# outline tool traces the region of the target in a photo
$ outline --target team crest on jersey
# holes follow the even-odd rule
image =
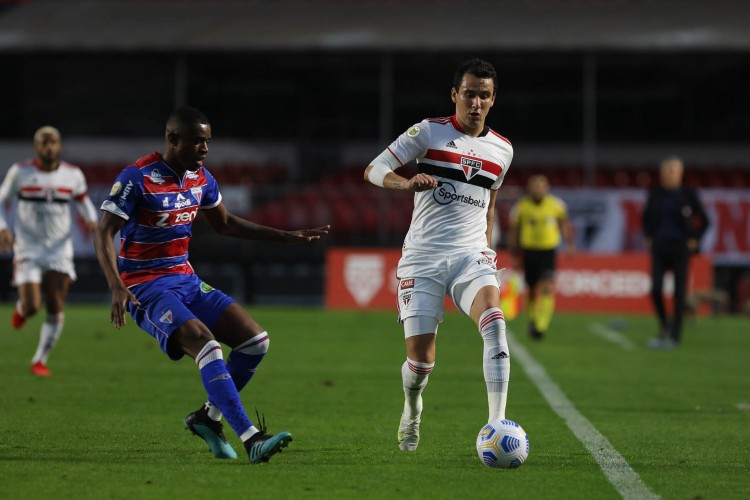
[[[202,195],[202,188],[200,187],[194,187],[190,189],[191,193],[195,199],[198,203],[199,204],[201,203]]]
[[[110,192],[110,196],[114,196],[119,192],[122,187],[122,183],[118,181],[113,184],[113,185]]]
[[[415,125],[411,128],[407,130],[407,136],[411,138],[413,138],[419,135],[420,131],[420,127]]]
[[[165,323],[172,324],[173,319],[173,315],[171,310],[167,310],[160,318],[159,322]]]
[[[157,184],[161,184],[164,183],[164,179],[163,179],[161,174],[158,170],[154,169],[153,169],[150,176],[152,182]]]
[[[461,165],[467,179],[468,180],[472,179],[482,168],[482,161],[473,159],[471,158],[461,157]]]
[[[205,282],[201,282],[200,286],[200,290],[204,293],[208,293],[214,290],[214,288],[206,283]]]

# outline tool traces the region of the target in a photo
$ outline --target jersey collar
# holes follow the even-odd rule
[[[466,134],[459,123],[457,119],[455,114],[450,117],[452,125],[457,131],[461,133]],[[489,128],[486,124],[481,132],[477,137],[482,137],[486,136],[489,132]]]

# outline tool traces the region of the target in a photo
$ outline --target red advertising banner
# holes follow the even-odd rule
[[[582,253],[569,255],[559,254],[556,281],[556,307],[557,311],[615,313],[651,313],[650,290],[651,283],[649,255],[641,253],[599,254]],[[397,266],[401,253],[399,249],[338,248],[329,250],[327,256],[326,307],[330,309],[396,309]],[[704,256],[696,256],[691,260],[689,290],[693,291],[709,289],[713,286],[712,268],[710,260]],[[665,280],[665,294],[668,298],[672,292],[673,283],[669,274]],[[502,267],[510,262],[508,255],[501,252],[498,256],[498,266]],[[446,306],[455,309],[450,299],[446,299]]]

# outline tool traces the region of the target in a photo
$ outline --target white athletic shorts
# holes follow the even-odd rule
[[[35,258],[30,258],[14,259],[13,264],[14,269],[13,278],[13,282],[15,286],[29,283],[41,284],[44,276],[48,271],[54,271],[66,274],[71,278],[71,281],[75,281],[77,277],[73,260],[72,258],[53,255]]]
[[[468,316],[475,297],[479,290],[486,286],[500,286],[495,260],[497,254],[491,249],[441,256],[422,253],[404,252],[398,266],[398,303],[399,321],[404,323],[405,337],[432,332],[437,333],[437,324],[443,320],[445,295],[449,293],[456,306]]]

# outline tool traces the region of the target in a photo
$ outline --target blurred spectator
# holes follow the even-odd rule
[[[690,255],[699,251],[699,243],[708,226],[708,218],[695,190],[682,185],[684,166],[682,160],[674,155],[663,159],[660,165],[660,184],[649,192],[643,215],[643,229],[645,234],[647,248],[650,252],[652,265],[652,281],[651,296],[658,319],[660,328],[657,337],[649,341],[649,347],[667,349],[675,347],[681,340],[682,323],[686,302],[686,286]],[[674,276],[674,308],[671,322],[667,317],[663,294],[663,279],[666,271],[671,269]]]

